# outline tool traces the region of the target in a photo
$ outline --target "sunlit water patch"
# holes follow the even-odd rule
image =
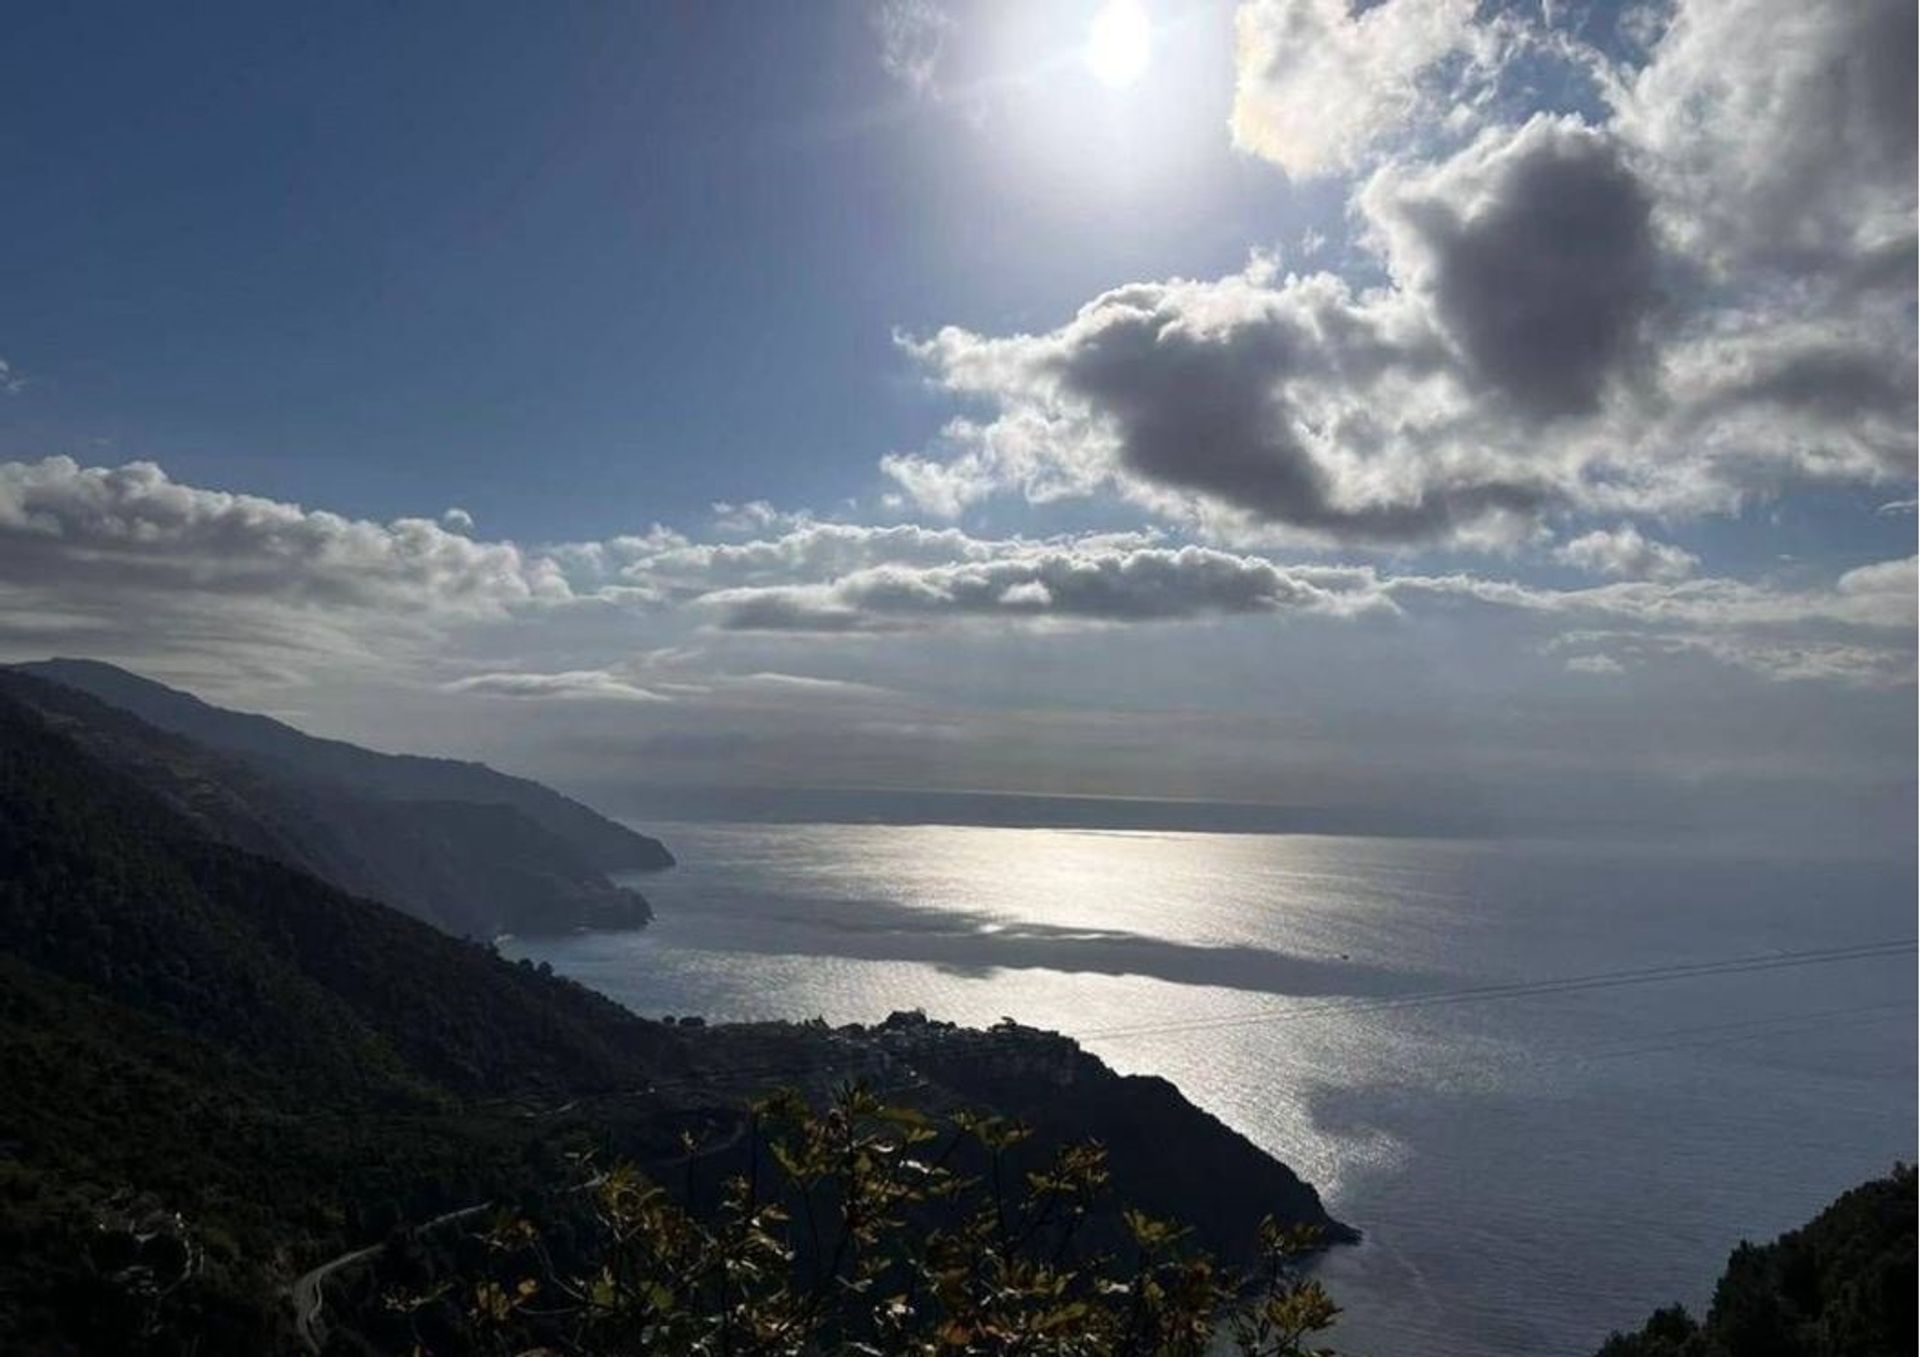
[[[1912,1152],[1914,984],[1912,954],[1810,957],[1842,945],[1911,936],[1914,877],[1904,867],[1738,860],[1665,850],[1337,838],[932,827],[652,825],[681,858],[679,869],[638,880],[659,914],[647,931],[508,944],[649,1014],[874,1021],[901,1007],[976,1025],[1006,1017],[1075,1035],[1121,1071],[1157,1074],[1303,1172],[1368,1242],[1333,1254],[1324,1270],[1347,1309],[1341,1343],[1380,1354],[1590,1353],[1608,1331],[1674,1299],[1703,1302],[1735,1238],[1768,1236],[1800,1221],[1841,1189]]]

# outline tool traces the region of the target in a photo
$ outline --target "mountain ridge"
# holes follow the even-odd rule
[[[287,1317],[274,1297],[298,1271],[450,1209],[559,1191],[578,1180],[578,1155],[616,1155],[642,1165],[673,1165],[687,1133],[723,1143],[746,1115],[744,1101],[783,1081],[819,1097],[840,1080],[863,1077],[912,1089],[911,1099],[1040,1118],[1034,1153],[1065,1134],[1110,1142],[1115,1172],[1142,1210],[1187,1218],[1214,1248],[1245,1247],[1266,1210],[1351,1238],[1306,1182],[1158,1081],[1122,1078],[1065,1038],[1014,1027],[979,1033],[914,1024],[832,1030],[811,1021],[701,1026],[647,1020],[578,984],[206,835],[132,774],[89,753],[72,722],[18,697],[18,678],[0,686],[0,1201],[0,1349],[56,1354],[108,1351],[212,1354],[288,1350]]]
[[[516,806],[545,827],[588,853],[601,871],[655,870],[673,865],[673,857],[658,840],[643,835],[536,781],[499,771],[481,762],[374,750],[342,740],[311,735],[272,717],[220,707],[189,693],[101,661],[57,657],[9,666],[12,670],[85,692],[152,725],[214,749],[258,761],[279,760],[293,763],[302,778],[348,782],[391,799],[494,801]]]
[[[380,753],[337,741],[320,740],[267,718],[226,710],[119,669],[91,662],[54,661],[0,669],[0,686],[73,730],[95,756],[133,775],[212,837],[314,873],[352,893],[380,899],[459,935],[480,936],[642,926],[652,912],[641,892],[610,879],[609,872],[657,870],[673,863],[664,846],[536,783],[475,764]]]

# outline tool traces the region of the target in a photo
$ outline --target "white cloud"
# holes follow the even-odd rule
[[[635,684],[608,670],[572,670],[557,672],[493,672],[471,675],[443,685],[445,691],[456,693],[476,693],[503,697],[554,700],[599,700],[657,702],[670,700],[661,694]]]
[[[1611,66],[1592,48],[1503,14],[1476,25],[1469,6],[1391,1],[1357,10],[1340,0],[1264,0],[1242,6],[1238,136],[1299,174],[1373,166],[1349,199],[1357,236],[1387,280],[1371,287],[1325,273],[1281,277],[1269,258],[1227,277],[1136,282],[1109,289],[1050,331],[998,334],[952,327],[902,341],[936,385],[972,407],[925,446],[885,457],[881,468],[922,511],[952,519],[1001,494],[1039,503],[1112,494],[1219,542],[1511,548],[1570,515],[1689,517],[1732,510],[1807,484],[1910,484],[1915,461],[1913,5],[1881,1],[1811,7],[1784,0],[1683,0],[1639,70]],[[1501,121],[1542,55],[1598,83],[1603,121],[1561,112]],[[1471,116],[1369,159],[1409,108],[1423,112],[1427,80],[1472,102]]]
[[[813,516],[805,511],[793,512],[780,510],[764,499],[744,503],[716,502],[711,505],[713,530],[723,535],[742,536],[771,531],[789,532],[805,526],[813,521]]]
[[[476,542],[425,519],[404,518],[381,524],[258,497],[192,487],[172,480],[153,462],[134,462],[117,468],[84,467],[64,456],[0,464],[0,558],[10,585],[57,585],[79,591],[91,586],[134,592],[166,590],[216,596],[272,598],[293,606],[430,610],[441,614],[489,614],[525,602],[566,597],[570,589],[554,564],[507,543]]]
[[[1392,610],[1369,572],[1317,567],[1282,568],[1267,560],[1192,546],[1176,549],[1055,545],[1022,547],[985,561],[932,566],[879,566],[852,572],[828,583],[719,590],[698,600],[726,631],[839,633],[900,630],[953,620],[1119,623],[1182,620],[1218,615],[1309,613],[1342,616]]]
[[[880,44],[881,69],[915,95],[935,98],[939,92],[939,70],[944,49],[955,23],[938,0],[881,0],[870,13]]]
[[[672,648],[643,654],[602,668],[557,671],[499,670],[472,674],[440,684],[441,692],[560,702],[681,703],[711,708],[732,706],[761,707],[771,704],[850,702],[869,705],[899,696],[883,686],[840,678],[765,670],[734,672],[718,666],[713,658],[698,649]]]
[[[930,512],[943,512],[1008,489],[1038,502],[1111,490],[1172,520],[1203,524],[1229,538],[1269,527],[1306,539],[1394,543],[1458,536],[1502,540],[1527,535],[1543,505],[1559,497],[1553,468],[1473,440],[1442,438],[1471,415],[1440,332],[1401,297],[1358,296],[1328,273],[1274,280],[1270,265],[1258,260],[1248,271],[1210,282],[1182,280],[1131,285],[1099,296],[1057,331],[995,338],[952,327],[907,346],[945,390],[994,405],[991,421],[951,423],[934,455],[891,457],[882,466]]]
[[[35,463],[0,463],[0,648],[21,658],[67,651],[130,663],[159,663],[171,674],[202,672],[275,684],[307,682],[324,670],[392,673],[421,662],[447,628],[509,618],[528,607],[567,601],[573,594],[557,564],[508,543],[476,541],[421,518],[374,523],[274,500],[183,485],[149,462],[92,468],[55,456]]]
[[[1619,131],[1636,147],[1642,172],[1660,190],[1663,221],[1681,245],[1725,272],[1760,264],[1784,270],[1796,279],[1823,273],[1832,281],[1866,282],[1874,271],[1887,268],[1910,288],[1915,222],[1915,6],[1908,0],[1856,0],[1812,5],[1800,0],[1682,0],[1643,69],[1623,79],[1614,95]]]
[[[1420,598],[1470,600],[1493,607],[1572,618],[1604,618],[1683,630],[1764,630],[1810,626],[1838,628],[1879,635],[1882,642],[1912,643],[1917,568],[1913,557],[1868,565],[1841,574],[1831,587],[1787,588],[1724,578],[1705,578],[1668,582],[1649,580],[1615,583],[1574,590],[1556,590],[1462,574],[1443,576],[1400,575],[1386,578],[1382,587],[1395,602],[1408,606]]]
[[[1350,169],[1378,142],[1405,126],[1434,101],[1420,78],[1444,58],[1467,51],[1474,39],[1472,0],[1388,0],[1362,9],[1343,0],[1249,0],[1235,12],[1235,90],[1230,126],[1235,146],[1278,164],[1293,178],[1311,178]]]
[[[1554,557],[1561,562],[1591,573],[1641,579],[1668,581],[1685,579],[1701,564],[1697,556],[1681,548],[1646,538],[1632,524],[1622,524],[1614,530],[1595,530],[1568,542],[1555,550]]]
[[[1560,637],[1555,649],[1579,649],[1564,661],[1568,671],[1589,674],[1619,674],[1657,660],[1681,660],[1693,656],[1780,683],[1833,683],[1855,688],[1888,689],[1909,686],[1914,682],[1914,660],[1911,651],[1890,647],[1815,640],[1779,640],[1762,637],[1705,633],[1665,633],[1582,631]]]
[[[1587,534],[1559,548],[1569,564],[1635,579],[1564,591],[1473,575],[1384,574],[1372,566],[1301,564],[1132,532],[984,539],[951,527],[802,523],[772,538],[702,543],[669,529],[542,549],[472,539],[416,518],[381,525],[266,499],[183,486],[149,463],[107,470],[55,459],[0,466],[0,646],[17,655],[69,650],[126,660],[160,652],[175,668],[214,661],[281,678],[328,666],[395,673],[446,670],[448,637],[492,635],[503,654],[525,655],[531,643],[572,661],[550,672],[516,662],[470,663],[445,684],[451,692],[532,698],[642,701],[695,695],[843,691],[864,675],[791,673],[763,662],[742,674],[665,649],[646,661],[603,662],[608,637],[639,623],[684,634],[703,624],[726,646],[783,635],[1108,628],[1226,618],[1435,618],[1468,606],[1562,631],[1609,635],[1616,660],[1631,637],[1640,659],[1691,656],[1779,676],[1886,685],[1906,681],[1913,652],[1915,565],[1911,558],[1861,566],[1819,587],[1684,576],[1698,564],[1678,548],[1645,539],[1632,526]]]

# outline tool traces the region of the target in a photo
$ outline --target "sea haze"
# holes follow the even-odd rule
[[[973,1025],[1007,1017],[1072,1034],[1121,1071],[1157,1074],[1300,1170],[1368,1241],[1330,1256],[1322,1270],[1348,1312],[1334,1335],[1342,1350],[1395,1354],[1584,1354],[1661,1303],[1703,1304],[1732,1244],[1794,1227],[1843,1189],[1913,1154],[1915,975],[1911,949],[1836,955],[1836,949],[1912,937],[1913,865],[1675,846],[939,826],[654,823],[682,865],[642,880],[659,916],[647,931],[502,943],[508,953],[541,959],[647,1014],[872,1021],[905,1006]]]

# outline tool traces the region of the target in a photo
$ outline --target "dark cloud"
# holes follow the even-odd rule
[[[1452,358],[1437,326],[1401,297],[1355,297],[1348,285],[1326,274],[1277,280],[1269,265],[1257,260],[1245,273],[1213,281],[1136,284],[1101,295],[1055,332],[995,339],[952,328],[911,347],[950,390],[994,400],[1000,413],[990,425],[959,424],[948,431],[958,454],[941,463],[910,457],[889,458],[885,469],[932,509],[952,509],[1012,484],[1038,499],[1115,487],[1162,512],[1183,508],[1230,518],[1243,528],[1270,525],[1329,540],[1405,545],[1478,533],[1510,540],[1562,495],[1550,472],[1488,446],[1438,446],[1476,416],[1463,404]]]
[[[1785,354],[1763,364],[1742,386],[1727,394],[1726,400],[1764,402],[1836,417],[1856,415],[1863,411],[1911,412],[1916,399],[1912,364],[1902,355],[1831,344],[1806,351]]]
[[[1545,498],[1541,488],[1516,480],[1426,484],[1411,497],[1394,503],[1343,503],[1343,487],[1302,440],[1302,413],[1287,401],[1286,380],[1334,362],[1352,371],[1408,357],[1367,348],[1365,330],[1349,317],[1346,343],[1328,344],[1324,329],[1314,333],[1285,311],[1273,309],[1241,323],[1208,329],[1183,322],[1150,289],[1114,297],[1113,318],[1058,355],[1053,366],[1064,389],[1099,411],[1118,431],[1122,466],[1149,481],[1217,499],[1264,520],[1360,540],[1401,542],[1431,539],[1494,512],[1533,513]]]
[[[1438,318],[1459,345],[1472,372],[1531,418],[1593,413],[1609,379],[1627,365],[1657,304],[1658,250],[1652,226],[1652,197],[1624,162],[1616,142],[1573,121],[1540,118],[1511,138],[1487,142],[1429,177],[1370,197],[1371,210],[1398,218],[1398,257],[1414,261],[1414,285],[1430,291]]]
[[[1632,70],[1558,26],[1462,4],[1343,6],[1336,0],[1251,0],[1239,9],[1240,143],[1300,174],[1376,164],[1348,201],[1359,247],[1373,253],[1385,285],[1322,274],[1284,276],[1273,257],[1209,282],[1176,278],[1114,287],[1050,332],[994,335],[950,327],[908,346],[943,388],[990,411],[953,420],[924,452],[890,454],[881,466],[925,510],[948,517],[1007,492],[1038,502],[1111,493],[1215,540],[1512,548],[1535,539],[1560,515],[1685,517],[1731,511],[1792,484],[1910,482],[1914,466],[1915,10],[1910,0],[1808,6],[1801,0],[1684,0],[1642,24],[1645,60]],[[1587,111],[1500,121],[1522,99],[1539,108],[1541,72],[1595,97]],[[1459,106],[1402,137],[1402,123],[1449,81]]]

